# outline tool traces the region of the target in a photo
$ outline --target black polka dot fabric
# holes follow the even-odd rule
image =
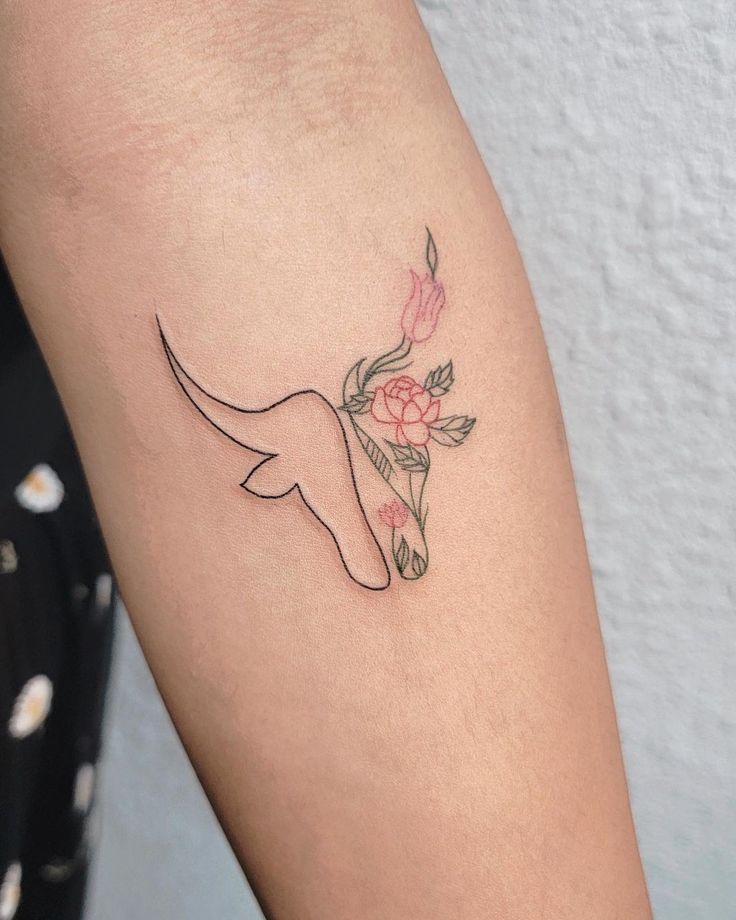
[[[82,916],[87,875],[96,827],[94,806],[105,695],[109,674],[114,622],[115,587],[80,465],[63,413],[38,351],[19,313],[7,276],[0,277],[0,587],[0,920],[77,920]]]

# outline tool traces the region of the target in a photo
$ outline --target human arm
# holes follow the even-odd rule
[[[225,3],[77,2],[2,7],[1,246],[70,414],[127,605],[167,704],[225,827],[269,915],[276,917],[585,917],[648,917],[578,513],[552,377],[523,268],[491,184],[457,111],[411,3]],[[479,420],[461,447],[430,446],[433,468],[427,483],[429,568],[415,583],[395,576],[386,591],[366,591],[336,560],[334,539],[294,495],[274,503],[247,494],[238,486],[258,460],[198,415],[173,372],[155,326],[157,313],[180,361],[213,395],[262,408],[289,394],[313,388],[339,409],[342,383],[351,364],[395,345],[412,269],[424,272],[426,225],[433,231],[447,300],[433,335],[413,348],[411,373],[420,376],[452,358],[455,380],[442,406]],[[376,506],[389,498],[342,412],[370,526],[393,565]]]

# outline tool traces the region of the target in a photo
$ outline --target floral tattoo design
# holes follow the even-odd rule
[[[240,484],[248,493],[262,499],[282,499],[295,492],[312,515],[326,528],[333,540],[345,571],[358,585],[373,590],[384,590],[391,581],[389,565],[364,509],[354,471],[349,438],[341,418],[347,418],[353,434],[391,495],[377,510],[378,519],[391,531],[391,557],[400,577],[411,582],[425,576],[429,565],[429,551],[426,534],[428,507],[425,496],[430,469],[430,445],[453,447],[463,444],[476,420],[465,415],[442,415],[442,405],[455,380],[451,360],[428,371],[422,383],[402,372],[413,365],[412,348],[432,338],[446,300],[443,284],[437,280],[438,252],[431,233],[427,228],[426,253],[427,272],[422,276],[411,270],[412,291],[401,316],[402,339],[396,347],[369,362],[365,356],[350,368],[342,385],[342,404],[337,408],[314,389],[293,392],[265,407],[251,408],[237,405],[213,395],[195,379],[175,355],[157,315],[158,332],[170,370],[187,399],[216,430],[237,444],[262,457]]]
[[[395,496],[377,509],[380,519],[391,531],[391,556],[398,572],[404,580],[417,580],[426,574],[429,564],[429,550],[426,533],[428,509],[425,493],[431,465],[430,444],[446,447],[457,447],[465,441],[475,424],[475,419],[465,415],[442,415],[442,404],[455,380],[451,360],[427,372],[422,383],[402,372],[412,366],[412,347],[426,342],[434,333],[446,301],[444,286],[437,278],[438,251],[428,227],[425,256],[428,271],[422,276],[410,269],[412,289],[401,316],[402,339],[396,347],[376,358],[364,369],[368,359],[364,357],[350,368],[343,383],[343,404],[338,408],[348,415],[353,430],[364,452]],[[415,543],[402,532],[411,517],[418,539]],[[374,438],[367,431],[364,416],[371,419]],[[378,444],[381,439],[386,449]]]

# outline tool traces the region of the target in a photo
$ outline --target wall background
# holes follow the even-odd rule
[[[658,920],[731,920],[736,914],[736,669],[736,513],[735,500],[736,386],[736,6],[726,0],[422,0],[420,7],[456,97],[494,177],[525,257],[554,363],[576,471],[617,703],[639,836]],[[165,715],[127,623],[122,631],[101,804],[104,830],[90,920],[199,920],[204,917],[250,920],[261,915],[243,896],[243,882]]]

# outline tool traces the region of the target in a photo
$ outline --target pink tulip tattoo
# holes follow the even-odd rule
[[[405,336],[410,342],[419,343],[427,341],[435,331],[440,313],[445,304],[445,293],[443,285],[435,280],[430,274],[426,274],[421,278],[411,269],[411,274],[413,286],[411,295],[404,308],[401,323],[402,330]]]
[[[440,401],[432,398],[428,391],[411,377],[405,375],[389,381],[385,386],[376,389],[371,408],[372,417],[381,424],[393,425],[395,441],[403,446],[410,443],[416,446],[425,446],[431,438],[429,425],[439,418]]]
[[[406,580],[416,580],[424,576],[429,566],[429,550],[426,535],[428,508],[424,495],[431,463],[429,446],[433,442],[441,446],[459,446],[466,440],[476,421],[472,417],[457,415],[441,417],[441,398],[448,394],[454,382],[453,361],[440,365],[427,373],[423,383],[401,372],[414,363],[409,357],[413,346],[425,342],[433,336],[446,301],[445,287],[437,278],[438,252],[428,227],[425,256],[428,271],[422,276],[411,268],[412,292],[402,311],[400,325],[403,335],[399,345],[367,364],[367,358],[360,359],[349,371],[343,383],[343,404],[338,408],[348,415],[353,432],[370,462],[396,497],[380,506],[378,514],[383,523],[391,527],[392,560],[401,577]],[[409,523],[410,516],[417,539],[403,531],[397,545],[397,532]],[[377,384],[377,378],[390,377],[385,383]]]

